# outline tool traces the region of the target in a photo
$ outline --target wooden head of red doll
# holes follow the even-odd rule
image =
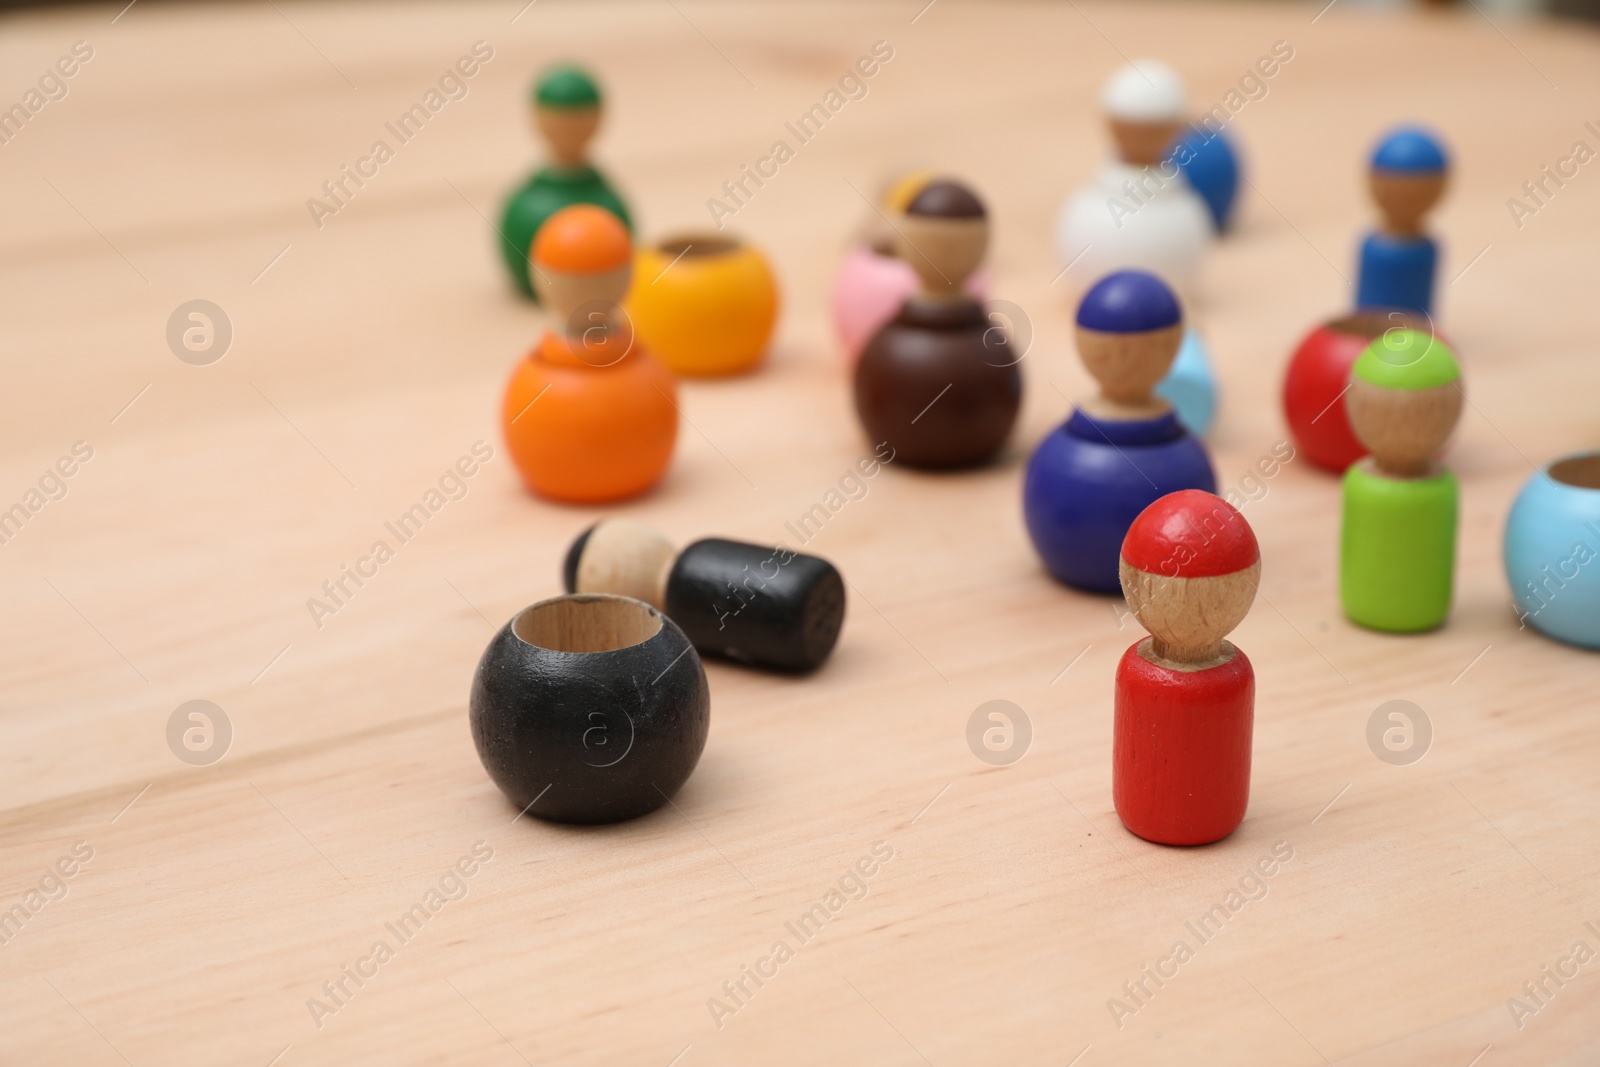
[[[1132,612],[1150,634],[1125,651],[1116,672],[1113,785],[1115,807],[1127,830],[1162,845],[1198,845],[1226,838],[1242,821],[1248,800],[1253,725],[1254,675],[1248,658],[1224,637],[1243,620],[1253,601],[1260,574],[1260,555],[1254,532],[1240,513],[1221,498],[1200,490],[1184,490],[1161,497],[1139,514],[1124,539],[1120,561],[1121,586]]]

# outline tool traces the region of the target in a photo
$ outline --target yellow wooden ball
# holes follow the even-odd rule
[[[685,235],[640,248],[626,307],[640,342],[660,361],[682,376],[714,376],[738,374],[754,368],[763,358],[776,321],[779,301],[775,278],[763,254],[735,239],[719,235]]]

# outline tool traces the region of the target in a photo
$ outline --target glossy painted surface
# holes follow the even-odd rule
[[[1182,308],[1171,288],[1151,273],[1137,269],[1125,269],[1112,272],[1097,280],[1081,298],[1075,316],[1078,327],[1104,333],[1145,333],[1173,326],[1182,321]]]
[[[775,277],[763,253],[749,246],[716,236],[694,236],[639,249],[633,283],[625,305],[643,345],[675,374],[690,376],[736,375],[755,368],[764,357],[778,316],[779,296]]]
[[[1174,160],[1184,178],[1206,205],[1215,229],[1225,233],[1229,228],[1239,185],[1241,169],[1238,154],[1228,136],[1222,131],[1212,132],[1203,127],[1191,127],[1180,140],[1191,151],[1177,155]]]
[[[1385,134],[1374,149],[1371,165],[1374,169],[1403,174],[1435,174],[1448,170],[1448,157],[1439,136],[1425,127],[1412,125],[1398,127]]]
[[[659,632],[641,643],[603,652],[561,652],[529,644],[515,633],[515,617],[492,638],[476,669],[470,695],[469,720],[474,743],[486,770],[512,804],[532,816],[558,822],[603,823],[638,817],[665,803],[689,777],[698,762],[709,732],[709,691],[701,663],[684,633],[664,616]],[[655,608],[631,601],[657,617]],[[582,594],[570,600],[599,599]]]
[[[1365,627],[1388,632],[1418,632],[1442,626],[1451,609],[1459,490],[1455,476],[1447,470],[1428,478],[1396,479],[1371,471],[1369,461],[1351,466],[1344,475],[1339,584],[1341,603],[1349,619]]]
[[[573,171],[544,166],[509,195],[502,210],[498,243],[503,261],[517,291],[527,298],[538,300],[531,284],[528,256],[539,229],[550,216],[562,208],[578,203],[593,204],[611,211],[632,231],[632,222],[625,204],[599,171],[590,166]]]
[[[1151,574],[1194,579],[1227,575],[1245,570],[1260,559],[1259,545],[1252,529],[1235,507],[1211,493],[1197,490],[1182,490],[1163,496],[1143,510],[1127,532],[1120,551],[1121,558],[1132,567]]]
[[[1523,622],[1560,641],[1600,650],[1600,485],[1572,485],[1552,478],[1553,463],[1528,479],[1507,516],[1503,546],[1504,570]],[[1569,457],[1568,462],[1585,459],[1600,468],[1600,453],[1582,457]]]
[[[867,346],[855,370],[855,408],[870,441],[892,446],[897,463],[933,468],[972,466],[990,460],[1007,441],[1021,404],[1022,382],[1016,356],[1004,332],[994,328],[978,301],[925,302],[912,297]]]
[[[1383,320],[1374,316],[1364,324],[1358,317],[1344,317],[1319,325],[1303,339],[1289,361],[1282,394],[1286,421],[1298,449],[1317,466],[1340,474],[1368,451],[1354,434],[1343,402],[1353,364],[1372,339],[1383,331]]]
[[[547,334],[538,347],[513,370],[502,408],[502,427],[510,454],[527,487],[539,495],[567,503],[601,503],[626,499],[650,489],[662,478],[671,460],[677,433],[676,383],[672,375],[637,344],[616,362],[597,367],[581,360],[568,340]]]
[[[1240,825],[1248,804],[1251,767],[1255,686],[1253,668],[1244,653],[1225,643],[1233,657],[1221,665],[1197,671],[1183,671],[1150,662],[1138,652],[1151,641],[1148,637],[1128,648],[1117,667],[1114,698],[1113,797],[1118,816],[1129,831],[1151,842],[1173,845],[1200,845],[1225,838]]]
[[[1431,315],[1434,280],[1438,252],[1436,243],[1427,236],[1398,236],[1380,232],[1369,234],[1361,247],[1358,277],[1357,309],[1393,307]]]
[[[1202,437],[1208,433],[1214,421],[1218,402],[1218,385],[1204,341],[1193,328],[1186,330],[1180,348],[1169,372],[1155,387],[1154,393],[1172,404],[1180,421],[1190,433]]]
[[[1070,419],[1041,442],[1028,463],[1023,492],[1024,515],[1033,545],[1052,575],[1065,583],[1088,591],[1120,593],[1118,562],[1123,539],[1139,513],[1162,496],[1183,489],[1216,490],[1215,476],[1203,445],[1185,431],[1172,411],[1152,419],[1133,421],[1097,420],[1076,410]]]
[[[849,360],[854,361],[874,335],[893,319],[901,306],[919,288],[915,272],[899,257],[877,251],[867,245],[857,245],[850,249],[836,277],[832,293],[831,306],[835,330]],[[988,292],[987,272],[981,268],[967,278],[963,290],[979,302],[987,298]]]
[[[677,557],[666,584],[666,608],[670,617],[680,626],[699,651],[761,667],[798,671],[813,670],[828,657],[838,638],[845,614],[845,586],[835,566],[817,557],[771,547],[713,538],[692,543]]]

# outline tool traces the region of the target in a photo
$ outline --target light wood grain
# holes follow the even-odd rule
[[[0,952],[0,1061],[31,1064],[760,1063],[983,1064],[1588,1064],[1600,1057],[1600,964],[1592,963],[1519,1031],[1505,1002],[1600,924],[1600,761],[1595,658],[1518,629],[1498,562],[1503,516],[1531,467],[1596,442],[1593,280],[1600,269],[1600,175],[1587,166],[1518,230],[1505,201],[1582,137],[1600,91],[1593,31],[1461,13],[1413,18],[1316,5],[774,4],[305,4],[76,7],[8,15],[0,43],[8,102],[80,39],[96,49],[69,87],[0,152],[6,226],[0,237],[0,505],[10,506],[80,439],[94,455],[1,552],[0,906],[19,901],[80,840],[94,855]],[[886,172],[922,163],[968,179],[991,208],[993,289],[1032,319],[1025,408],[1011,450],[994,470],[935,477],[888,465],[807,544],[849,578],[850,614],[834,659],[804,680],[709,664],[714,726],[700,768],[672,805],[630,825],[580,831],[518,819],[478,765],[466,730],[466,691],[482,645],[513,612],[558,591],[561,553],[598,513],[530,501],[504,457],[495,423],[505,376],[543,328],[538,312],[508,295],[484,217],[537,159],[525,99],[535,69],[569,55],[595,65],[610,95],[595,155],[631,198],[646,238],[707,225],[706,203],[882,39],[895,56],[729,223],[773,258],[785,304],[769,367],[747,380],[683,383],[681,452],[660,491],[621,510],[681,543],[710,534],[774,542],[867,455],[825,312],[831,275]],[[1232,123],[1251,169],[1238,232],[1215,252],[1193,320],[1207,335],[1226,390],[1211,446],[1223,489],[1240,489],[1263,552],[1261,598],[1232,638],[1257,667],[1253,802],[1238,833],[1199,851],[1153,847],[1122,832],[1110,803],[1111,671],[1140,631],[1116,601],[1078,595],[1046,580],[1020,523],[1020,465],[1091,385],[1072,352],[1071,288],[1051,253],[1054,212],[1108,151],[1095,94],[1124,52],[1172,61],[1205,111],[1280,39],[1296,54]],[[1285,433],[1277,400],[1284,360],[1305,330],[1348,305],[1357,236],[1376,221],[1362,176],[1371,139],[1401,117],[1437,124],[1457,154],[1452,189],[1432,222],[1444,243],[1439,321],[1463,360],[1470,400],[1449,457],[1463,492],[1457,608],[1441,633],[1405,638],[1358,631],[1340,617],[1335,589],[1337,483],[1297,459],[1264,483],[1250,473]],[[495,58],[320,231],[305,205],[480,38]],[[482,440],[496,456],[319,629],[305,605]],[[1280,842],[1294,858],[1120,1030],[1106,1006]],[[707,1007],[879,842],[894,857],[719,1030]],[[494,856],[320,1029],[306,1006],[479,843]],[[222,304],[236,329],[231,352],[208,368],[179,363],[163,340],[171,310],[197,296]],[[1393,768],[1367,750],[1367,717],[1391,698],[1423,706],[1437,735],[1421,763]],[[225,760],[194,769],[168,751],[167,717],[192,698],[220,704],[236,734]],[[968,715],[992,698],[1023,706],[1035,735],[1023,760],[993,768],[967,750]]]

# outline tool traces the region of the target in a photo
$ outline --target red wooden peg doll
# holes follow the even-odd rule
[[[1132,613],[1151,634],[1127,649],[1116,671],[1113,765],[1113,800],[1122,823],[1137,836],[1162,844],[1199,845],[1223,839],[1241,823],[1248,801],[1253,725],[1254,673],[1245,654],[1223,638],[1242,621],[1252,604],[1260,573],[1259,549],[1253,532],[1241,513],[1220,498],[1202,490],[1182,490],[1159,498],[1140,514],[1127,533],[1120,555],[1121,586]]]

